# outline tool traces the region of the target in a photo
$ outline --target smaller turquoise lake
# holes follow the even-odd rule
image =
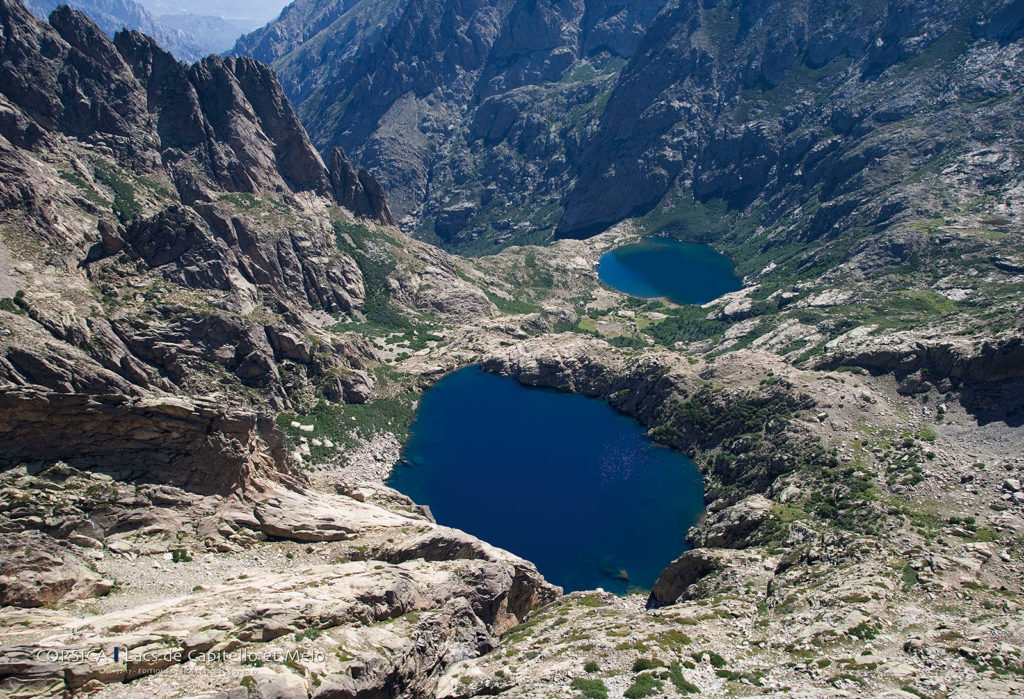
[[[388,484],[430,508],[438,523],[458,528],[533,562],[548,580],[570,591],[603,588],[621,594],[632,588],[650,589],[666,565],[688,548],[684,536],[703,510],[703,483],[697,468],[685,455],[654,444],[639,423],[619,414],[604,401],[551,390],[524,387],[513,379],[485,373],[475,366],[450,373],[423,395],[406,448]]]
[[[666,298],[678,304],[704,304],[727,293],[741,289],[741,280],[736,277],[731,259],[707,245],[681,242],[673,239],[649,238],[637,243],[626,245],[610,251],[599,258],[598,277],[606,284],[626,294],[644,298]]]

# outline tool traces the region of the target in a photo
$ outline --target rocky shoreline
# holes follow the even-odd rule
[[[835,171],[834,189],[767,214],[753,226],[736,211],[709,212],[677,191],[650,213],[589,239],[510,247],[488,257],[460,258],[398,232],[379,183],[335,149],[328,165],[313,147],[272,71],[251,59],[211,57],[187,67],[135,31],[108,39],[83,14],[63,7],[42,23],[15,0],[0,0],[0,659],[0,694],[23,698],[61,696],[328,699],[517,697],[551,699],[705,695],[1000,697],[1024,693],[1024,483],[1019,218],[1011,145],[989,143],[984,126],[1012,111],[1012,65],[984,101],[978,142],[956,145],[956,161],[932,173],[927,160],[892,194],[887,173],[873,173],[846,138],[923,138],[885,121],[892,105],[856,115],[839,112],[785,162],[808,164],[814,183]],[[433,521],[428,508],[385,486],[424,391],[447,372],[470,363],[532,385],[591,395],[638,421],[655,441],[691,455],[705,479],[707,512],[650,592],[620,597],[594,591],[564,595],[528,561]],[[715,228],[744,268],[744,288],[700,307],[626,297],[600,284],[594,268],[602,252],[655,230],[675,216]],[[1018,55],[1012,41],[982,46],[953,83],[968,86]],[[733,179],[718,160],[692,184],[707,193]],[[470,207],[438,201],[451,232]],[[999,17],[988,40],[996,43],[1014,30]],[[716,134],[730,149],[756,131]],[[876,83],[852,81],[850,99]]]
[[[894,378],[795,368],[780,359],[744,351],[697,363],[671,352],[639,352],[612,348],[598,340],[564,333],[520,341],[480,358],[482,367],[532,385],[568,390],[603,399],[642,422],[655,439],[689,452],[706,476],[709,513],[687,537],[695,548],[667,566],[649,598],[617,599],[585,592],[561,598],[529,565],[460,533],[435,526],[422,509],[383,485],[400,447],[394,435],[380,434],[344,454],[345,465],[294,473],[276,446],[277,471],[259,465],[260,451],[247,450],[249,479],[227,481],[218,493],[192,492],[187,478],[161,485],[125,485],[125,474],[80,471],[62,463],[38,473],[7,470],[4,501],[23,503],[2,513],[7,531],[35,522],[50,542],[13,537],[8,551],[29,547],[52,552],[35,556],[38,601],[92,600],[112,590],[73,647],[125,643],[124,649],[150,649],[155,634],[164,639],[156,650],[173,655],[204,647],[191,637],[210,624],[221,630],[211,647],[221,651],[255,648],[302,662],[232,673],[229,663],[217,665],[222,687],[245,678],[261,687],[291,687],[296,696],[344,696],[332,681],[362,677],[362,686],[419,695],[472,696],[501,692],[524,697],[555,691],[591,658],[599,657],[604,677],[642,675],[630,669],[649,654],[671,683],[672,666],[705,691],[722,691],[743,676],[766,691],[791,686],[818,696],[823,673],[800,670],[801,645],[827,632],[840,649],[870,639],[871,659],[829,691],[847,691],[858,684],[876,689],[909,681],[996,693],[1016,688],[1013,673],[988,680],[972,657],[1014,668],[1013,646],[1024,629],[997,613],[990,643],[968,632],[961,614],[939,611],[944,598],[988,606],[996,598],[1007,612],[1019,607],[1011,582],[1024,572],[1012,543],[1024,530],[1013,477],[1024,465],[1014,453],[1015,428],[989,424],[983,437],[964,437],[973,423],[961,405],[945,405],[941,425],[932,410],[900,392]],[[479,601],[492,610],[526,594],[532,601],[505,616],[478,616],[490,639],[437,675],[425,676],[422,663],[441,650],[415,646],[408,665],[378,664],[381,639],[358,640],[381,620],[414,616],[432,630],[467,589],[453,586],[449,597],[411,593],[418,603],[367,617],[289,617],[271,630],[210,619],[208,608],[234,608],[231,618],[247,618],[246,604],[292,609],[287,596],[318,579],[325,603],[359,596],[350,577],[370,573],[366,589],[388,589],[392,566],[406,585],[439,584],[430,563],[445,567],[463,560],[499,571],[520,570]],[[137,696],[139,692],[198,692],[211,668],[188,660],[161,667],[35,663],[25,656],[32,643],[70,647],[62,637],[73,616],[6,609],[17,634],[5,637],[6,681],[37,688],[39,697],[62,682],[75,691],[101,690],[109,696]],[[951,670],[939,674],[906,644],[923,622],[966,640]],[[774,638],[770,645],[751,646],[724,677],[713,665],[739,609],[755,609],[759,625],[746,633]],[[166,598],[168,612],[195,607],[196,628],[148,617],[130,622],[150,631],[128,639],[97,626],[98,618],[117,627],[133,605]],[[937,453],[923,483],[908,487],[885,477],[923,447]],[[77,492],[89,492],[89,508],[107,511],[108,530],[81,530],[75,512]],[[683,632],[690,643],[650,644],[666,632],[664,612],[701,619]],[[848,487],[862,474],[921,507],[895,506],[888,496]],[[362,651],[341,663],[321,659],[341,635]],[[509,673],[508,654],[524,643],[535,656]],[[553,620],[561,620],[558,633],[537,647],[538,634]],[[908,604],[918,611],[910,628],[893,622]],[[821,594],[811,603],[800,590],[810,575]],[[1000,467],[995,474],[962,464],[973,457]],[[894,433],[886,448],[869,446],[866,435],[882,436]],[[525,620],[527,629],[498,641],[507,628]],[[393,622],[402,638],[422,627]],[[906,444],[927,425],[937,435]],[[947,541],[946,554],[935,553],[931,536]],[[94,584],[81,577],[83,566],[98,570]],[[595,629],[589,609],[601,610],[604,625]],[[942,492],[963,486],[963,497],[950,501]],[[573,638],[623,639],[594,646]],[[993,513],[981,520],[967,514],[989,507]],[[352,671],[360,662],[377,668],[368,674]],[[33,492],[51,493],[46,500],[25,500]],[[93,585],[64,589],[72,578]],[[819,492],[832,492],[829,504],[815,499]],[[970,602],[958,590],[969,583]]]

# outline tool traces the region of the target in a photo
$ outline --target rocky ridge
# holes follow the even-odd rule
[[[210,58],[186,68],[142,34],[121,31],[111,43],[82,15],[63,7],[53,13],[51,26],[37,22],[19,4],[4,4],[5,172],[4,288],[11,288],[0,373],[8,383],[41,385],[59,391],[109,392],[139,395],[149,390],[194,392],[213,375],[244,389],[269,390],[270,401],[282,407],[298,389],[326,392],[336,399],[364,400],[372,380],[361,370],[373,351],[358,342],[333,345],[330,352],[316,352],[311,339],[324,322],[315,314],[356,315],[365,295],[359,265],[337,249],[332,220],[352,220],[347,212],[330,213],[333,180],[348,182],[344,200],[356,215],[390,220],[374,179],[363,171],[355,176],[342,155],[329,171],[311,146],[271,71],[253,61]],[[276,364],[284,360],[298,364],[300,385],[287,389]],[[53,295],[58,277],[65,291]]]
[[[190,14],[172,15],[156,17],[141,4],[130,0],[73,0],[64,3],[53,0],[30,0],[25,5],[38,17],[45,20],[60,4],[67,5],[89,16],[103,32],[112,38],[116,32],[125,29],[141,32],[156,39],[163,47],[182,61],[194,62],[212,54],[218,54],[229,48],[236,38],[256,23],[226,20],[219,17]]]
[[[459,278],[446,254],[401,239],[369,219],[389,220],[387,205],[372,175],[352,169],[339,150],[328,169],[311,146],[270,69],[249,59],[210,59],[185,67],[141,33],[119,32],[111,42],[84,15],[63,6],[42,24],[17,2],[0,2],[0,66],[2,201],[0,257],[0,384],[3,390],[0,604],[4,613],[0,692],[24,696],[127,692],[166,696],[198,683],[205,689],[340,695],[369,691],[425,694],[448,663],[491,649],[500,634],[559,593],[529,563],[434,522],[406,498],[379,485],[332,494],[311,490],[308,477],[287,454],[286,437],[263,410],[324,402],[358,404],[375,397],[377,350],[360,333],[331,331],[333,325],[359,327],[382,315],[396,322],[422,307],[467,318],[494,313],[484,294]],[[315,663],[303,672],[236,674],[227,653],[263,653],[273,640],[284,657]],[[395,288],[408,307],[381,297],[374,259],[401,261],[403,274]],[[420,274],[447,288],[426,300],[419,289]],[[120,659],[90,653],[97,647],[125,653]],[[263,571],[271,547],[280,564]],[[321,601],[297,608],[298,599]]]
[[[257,90],[266,69],[248,61],[212,61],[165,75],[149,40],[128,33],[109,43],[79,15],[65,11],[49,30],[7,3],[4,54],[35,60],[31,46],[54,47],[67,79],[47,82],[56,66],[8,67],[3,81],[5,202],[0,278],[5,420],[0,522],[4,546],[1,687],[33,697],[65,691],[106,696],[548,696],[716,693],[727,694],[1004,696],[1020,689],[1021,466],[1014,394],[1018,345],[1013,342],[1014,221],[971,232],[987,212],[969,212],[885,246],[884,270],[917,250],[923,276],[942,269],[946,293],[970,284],[992,316],[955,341],[949,328],[972,318],[964,308],[916,294],[906,317],[942,311],[935,324],[894,333],[874,316],[851,328],[832,324],[876,281],[835,276],[776,285],[752,276],[743,290],[698,309],[630,299],[598,284],[594,269],[599,254],[637,234],[626,225],[591,240],[511,248],[488,258],[460,259],[335,207],[361,175],[322,166],[276,89]],[[690,453],[707,478],[708,513],[650,594],[616,598],[596,592],[561,597],[529,563],[431,521],[424,509],[383,485],[421,391],[446,371],[473,361],[522,381],[602,398],[642,422],[657,440]],[[955,244],[979,273],[944,268],[933,246],[940,239]],[[159,105],[169,83],[197,96],[182,113]],[[88,126],[93,114],[123,106],[115,132]],[[229,105],[203,102],[206,75],[232,97]],[[101,60],[116,69],[109,84],[81,79]],[[825,350],[804,357],[791,338],[813,338]],[[759,314],[784,321],[756,335]],[[275,425],[251,408],[283,410]],[[35,654],[42,647],[70,651],[54,660]],[[75,652],[98,647],[109,655],[89,658]],[[693,337],[688,322],[715,331]],[[28,439],[41,422],[48,440]],[[41,78],[16,83],[23,70]]]
[[[443,6],[411,2],[297,2],[282,18],[239,42],[234,51],[273,63],[319,148],[341,145],[359,162],[379,172],[404,228],[454,249],[478,252],[557,236],[588,236],[630,216],[646,229],[721,242],[741,263],[754,256],[743,240],[758,228],[757,244],[779,254],[793,247],[807,255],[835,256],[837,238],[846,260],[867,231],[876,237],[907,218],[947,214],[951,201],[927,182],[936,172],[974,172],[969,197],[975,201],[990,191],[999,216],[1018,187],[1009,142],[1019,140],[1012,106],[1019,82],[1020,27],[1012,2],[977,2],[951,8],[935,3],[816,5],[795,1],[607,5],[601,2]],[[730,235],[707,220],[725,213],[741,229]]]
[[[688,537],[694,548],[666,567],[642,610],[643,598],[579,592],[541,610],[491,654],[453,667],[442,685],[441,696],[539,696],[575,690],[634,696],[645,690],[673,696],[691,693],[822,696],[923,692],[957,697],[1010,694],[1021,688],[1015,671],[989,673],[985,667],[1018,667],[1018,594],[1012,584],[1021,563],[1015,549],[1021,531],[1020,512],[1003,508],[1015,486],[1000,475],[1022,467],[1014,446],[1016,429],[991,426],[983,437],[962,441],[974,420],[961,409],[943,405],[944,421],[899,392],[891,378],[797,370],[758,353],[738,352],[707,361],[689,361],[672,353],[635,354],[601,348],[596,341],[566,336],[525,341],[497,354],[483,366],[523,382],[601,397],[647,425],[653,438],[689,450],[704,473],[709,512]],[[931,450],[925,476],[915,480],[911,467],[921,443]],[[985,630],[980,635],[968,617],[981,619]]]

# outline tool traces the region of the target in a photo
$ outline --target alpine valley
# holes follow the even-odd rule
[[[136,30],[111,30],[66,5],[41,21],[20,0],[0,0],[0,697],[218,697],[220,699],[739,697],[996,697],[1024,694],[1024,0],[297,0],[228,53],[188,65]],[[607,587],[564,593],[534,563],[435,520],[430,508],[388,486],[393,469],[402,468],[422,396],[458,375],[501,389],[607,402],[703,479],[703,512],[695,526],[658,532],[678,545],[649,590],[629,586],[629,570],[609,570]],[[701,306],[621,293],[598,277],[599,262],[625,250],[669,250],[713,266],[725,292]],[[514,492],[542,492],[553,511],[590,490],[538,469],[459,463],[459,479],[486,474],[481,511]],[[602,511],[599,530],[633,537],[631,512]],[[431,434],[446,432],[445,417],[430,414]]]

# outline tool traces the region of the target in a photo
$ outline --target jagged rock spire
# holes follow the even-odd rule
[[[341,147],[335,147],[331,155],[330,164],[330,180],[335,200],[358,216],[371,219],[387,225],[394,225],[395,221],[387,203],[383,188],[377,179],[365,169],[355,170]]]

